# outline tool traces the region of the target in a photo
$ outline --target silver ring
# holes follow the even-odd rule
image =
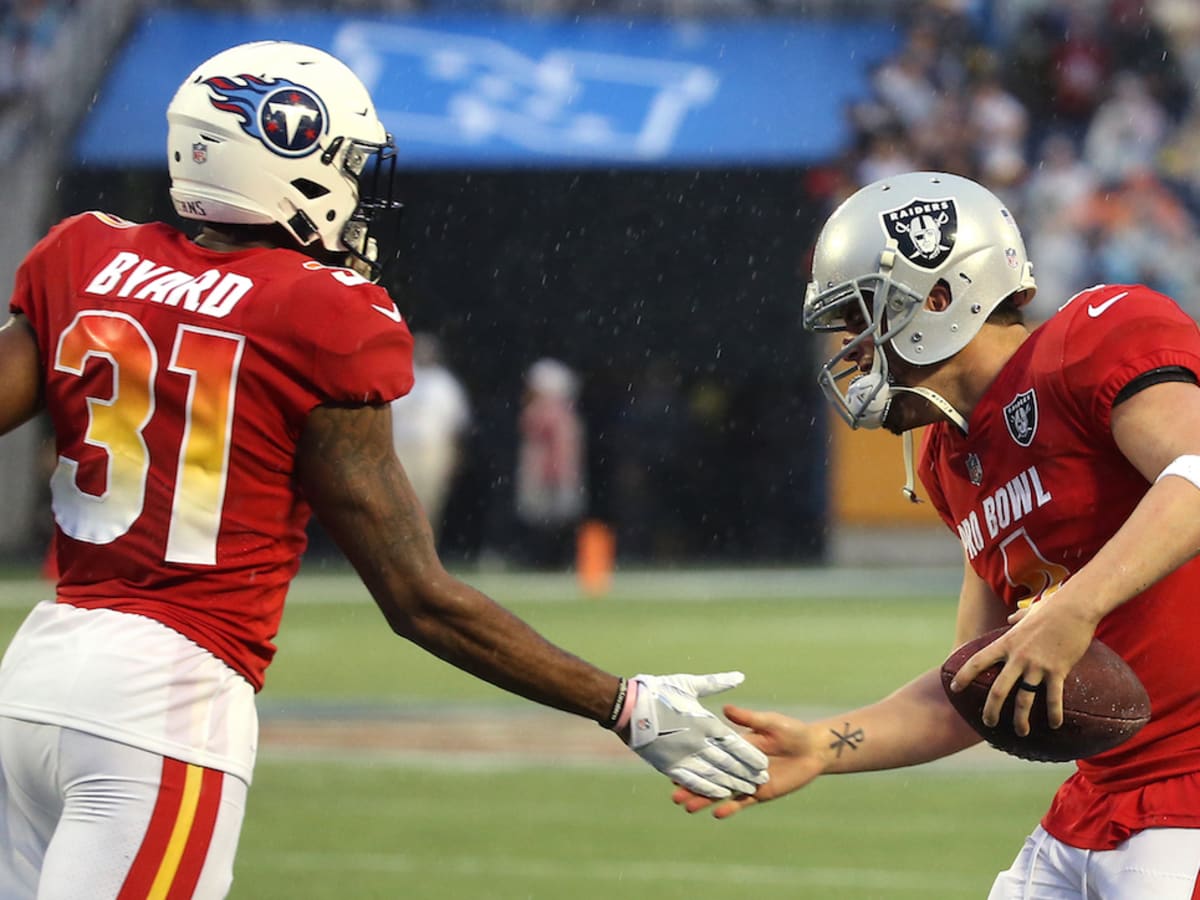
[[[1022,680],[1017,683],[1018,689],[1029,692],[1036,692],[1040,689],[1040,685],[1031,684]]]

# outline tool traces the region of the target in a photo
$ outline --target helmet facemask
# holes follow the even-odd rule
[[[885,347],[907,327],[926,299],[909,288],[882,274],[871,274],[817,293],[813,284],[804,308],[804,327],[814,332],[835,332],[851,334],[836,354],[823,364],[818,375],[818,383],[837,413],[853,428],[877,428],[882,425],[891,401],[891,377]],[[871,346],[871,369],[863,373],[859,361],[868,342]],[[887,302],[875,304],[874,297],[885,297]]]
[[[395,198],[395,172],[397,161],[397,152],[391,135],[387,133],[385,143],[375,143],[356,140],[351,141],[342,160],[343,170],[357,181],[358,203],[343,227],[340,238],[348,257],[346,265],[373,282],[379,282],[383,266],[378,259],[378,242],[369,232],[372,224],[380,222],[383,215],[398,214],[404,205]]]

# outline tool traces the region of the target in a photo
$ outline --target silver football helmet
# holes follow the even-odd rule
[[[818,381],[837,411],[853,427],[876,428],[883,424],[894,391],[911,391],[927,398],[961,426],[966,425],[949,404],[931,390],[892,385],[885,348],[907,363],[918,366],[935,364],[958,353],[979,331],[989,314],[1006,298],[1019,291],[1022,304],[1032,298],[1035,284],[1022,237],[1011,214],[994,194],[969,179],[946,173],[919,172],[886,178],[866,186],[844,201],[829,218],[818,237],[804,305],[804,326],[813,331],[851,331],[851,338],[822,368]],[[926,309],[925,300],[938,282],[946,284],[952,300],[944,310]],[[867,341],[875,345],[871,372],[861,373],[854,361]]]
[[[167,110],[170,193],[176,209],[182,217],[224,224],[280,224],[301,246],[318,245],[377,275],[374,241],[367,230],[374,212],[401,206],[392,198],[395,149],[363,84],[346,65],[323,51],[291,42],[264,41],[235,46],[206,60],[181,84]]]

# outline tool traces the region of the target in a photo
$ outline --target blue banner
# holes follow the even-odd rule
[[[569,20],[427,14],[370,18],[326,15],[238,16],[177,11],[148,13],[116,60],[79,134],[74,153],[77,164],[95,166],[160,165],[165,156],[165,109],[179,83],[204,59],[233,44],[260,39],[288,39],[320,47],[346,61],[366,83],[407,167],[690,166],[798,164],[829,158],[845,146],[845,104],[868,93],[870,68],[896,50],[901,37],[893,26],[769,19],[692,22],[599,18]]]

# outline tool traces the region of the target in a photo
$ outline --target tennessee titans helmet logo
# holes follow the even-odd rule
[[[315,151],[328,126],[328,116],[324,103],[312,90],[285,79],[264,80],[250,75],[242,75],[237,78],[213,77],[204,81],[211,91],[209,99],[213,107],[237,115],[241,120],[241,129],[278,155],[291,158],[303,157]]]

